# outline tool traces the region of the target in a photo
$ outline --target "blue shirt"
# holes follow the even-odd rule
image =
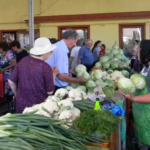
[[[55,42],[56,48],[57,49],[53,50],[53,51],[49,58],[46,60],[46,64],[47,62],[51,67],[56,66],[58,67],[60,75],[61,74],[69,74],[68,70],[69,68],[68,59],[68,55],[69,51],[67,46],[65,42],[62,40],[60,41],[56,43]],[[56,77],[55,81],[55,85],[59,87],[63,87],[68,85],[68,83],[64,81],[58,79],[57,75]]]
[[[100,48],[96,47],[93,52],[94,62],[98,61],[99,59],[97,56],[97,52],[99,52],[99,49]]]
[[[94,62],[94,58],[92,53],[90,49],[88,47],[84,46],[82,47],[81,47],[80,51],[79,49],[78,58],[82,59],[81,60],[81,64],[88,66],[92,66]]]

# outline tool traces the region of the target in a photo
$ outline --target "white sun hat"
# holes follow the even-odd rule
[[[49,52],[54,50],[56,47],[53,43],[52,45],[49,39],[45,37],[41,37],[41,38],[36,39],[34,43],[34,47],[30,50],[30,54],[36,55],[40,55],[45,54]]]

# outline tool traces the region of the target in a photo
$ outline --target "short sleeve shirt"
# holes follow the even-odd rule
[[[98,51],[99,53],[99,49],[100,48],[96,47],[93,52],[94,62],[98,61],[99,59],[97,56]]]
[[[48,96],[47,92],[52,92],[55,88],[53,83],[53,79],[52,70],[50,66],[48,64],[41,60],[34,58],[30,56],[27,56],[18,63],[15,68],[10,78],[10,80],[18,84],[18,86],[16,98],[16,112],[21,114],[25,107],[30,107],[34,104],[38,104],[43,102],[47,97]]]
[[[88,47],[84,46],[82,47],[81,47],[80,51],[79,49],[78,58],[82,59],[81,60],[81,64],[88,66],[92,66],[94,62],[94,58],[92,53],[90,49]]]
[[[80,46],[76,46],[72,49],[71,53],[71,57],[73,57],[73,61],[72,62],[71,67],[73,67],[77,65],[78,55],[78,53],[81,47]]]
[[[23,58],[30,55],[28,53],[26,50],[22,50],[20,53],[16,53],[16,59],[17,63]]]
[[[58,67],[60,75],[61,74],[69,74],[68,68],[69,70],[68,55],[69,51],[67,46],[64,41],[65,40],[62,40],[58,42],[54,45],[56,45],[56,49],[54,50],[53,51],[49,58],[46,60],[46,64],[47,62],[51,67],[56,66]],[[55,81],[55,85],[59,87],[63,87],[68,85],[68,83],[64,81],[58,79],[57,75],[56,77]]]

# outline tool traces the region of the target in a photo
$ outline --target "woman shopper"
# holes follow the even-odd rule
[[[8,83],[8,80],[12,73],[14,66],[15,68],[16,62],[16,56],[14,52],[10,50],[9,49],[8,44],[4,42],[1,42],[0,45],[0,51],[1,55],[0,64],[0,72],[2,72],[4,76],[4,82],[5,90],[5,94],[7,98],[7,100],[11,101],[14,94],[13,93]]]
[[[16,113],[22,113],[25,107],[30,107],[34,104],[38,104],[44,101],[47,97],[47,96],[52,94],[55,88],[54,83],[56,75],[59,73],[57,67],[55,67],[51,68],[48,64],[44,62],[49,56],[56,47],[55,45],[51,44],[48,38],[46,38],[42,37],[35,40],[34,46],[30,51],[31,56],[28,56],[21,60],[16,66],[9,80],[9,83],[16,97]]]
[[[98,62],[100,54],[100,52],[99,47],[100,49],[102,42],[101,44],[101,40],[100,42],[99,40],[95,42],[93,47],[92,50],[93,55],[94,59],[94,65],[97,61]]]
[[[140,150],[150,150],[150,126],[149,128],[150,120],[150,81],[150,40],[143,40],[140,45],[140,51],[138,56],[139,56],[141,62],[144,66],[143,70],[141,72],[146,81],[147,85],[143,90],[139,90],[134,93],[134,95],[129,92],[128,96],[121,91],[119,91],[119,92],[128,99],[132,101],[133,113],[134,121],[135,135],[136,139],[135,140]]]

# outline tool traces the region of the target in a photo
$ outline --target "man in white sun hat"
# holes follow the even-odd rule
[[[56,48],[53,52],[51,56],[45,61],[52,67],[54,65],[58,67],[59,71],[59,73],[57,77],[56,76],[55,85],[55,90],[56,90],[63,87],[67,86],[69,82],[74,83],[83,83],[87,82],[83,79],[83,76],[77,79],[69,76],[69,68],[68,57],[69,49],[72,49],[72,47],[76,46],[77,41],[78,39],[78,35],[76,31],[72,29],[67,29],[62,35],[62,40],[56,43]],[[72,74],[73,70],[73,69],[70,69]]]
[[[58,68],[53,66],[52,69],[45,61],[56,47],[55,45],[51,44],[48,38],[42,37],[37,39],[36,38],[34,46],[30,51],[31,56],[24,57],[16,66],[9,80],[10,88],[11,86],[12,90],[16,97],[16,113],[22,113],[25,107],[30,107],[34,104],[38,104],[43,102],[48,96],[52,94],[55,88],[54,84],[56,75],[59,73]]]

